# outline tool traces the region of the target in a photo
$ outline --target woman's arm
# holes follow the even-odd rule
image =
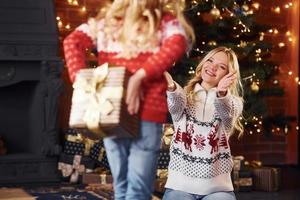
[[[217,113],[220,117],[224,125],[226,130],[230,130],[232,127],[235,120],[239,117],[242,112],[243,108],[243,104],[241,99],[228,93],[223,97],[218,97],[216,98],[214,103],[216,110]]]
[[[68,69],[69,75],[71,82],[74,82],[76,74],[79,70],[86,67],[86,50],[91,48],[95,46],[95,43],[90,33],[90,28],[89,24],[83,24],[80,26],[72,32],[65,38],[63,42],[63,46],[65,57],[66,64]]]
[[[167,90],[167,98],[168,108],[173,120],[175,121],[179,121],[182,116],[184,112],[185,107],[186,109],[187,99],[186,94],[182,87],[180,86],[175,82],[174,81],[175,86],[175,90],[173,87],[171,90],[171,88]]]
[[[177,61],[186,53],[188,44],[187,43],[186,35],[183,28],[175,17],[169,15],[164,17],[162,23],[161,27],[162,35],[162,43],[160,48],[158,52],[154,53],[153,55],[149,57],[142,67],[146,73],[146,78],[150,79],[159,77],[166,71],[173,66],[173,64]]]

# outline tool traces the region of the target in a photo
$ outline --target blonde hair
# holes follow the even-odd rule
[[[241,77],[240,73],[238,60],[236,55],[234,51],[229,48],[221,46],[210,51],[205,55],[196,68],[194,77],[190,79],[185,88],[184,88],[187,94],[189,104],[190,103],[194,103],[195,99],[195,95],[194,88],[197,83],[201,83],[202,80],[201,73],[202,68],[205,62],[211,58],[214,55],[219,52],[223,52],[227,55],[229,62],[228,64],[229,72],[231,72],[235,71],[236,73],[237,78],[235,82],[231,86],[229,89],[230,93],[235,96],[239,98],[243,101],[243,89],[241,81]],[[240,118],[243,116],[237,116],[235,120],[233,128],[239,132],[239,137],[242,136],[244,129]],[[235,133],[233,129],[231,135],[232,134]]]
[[[112,4],[110,0],[100,9],[96,19],[104,18],[105,26],[104,30],[107,37],[112,37],[112,35],[121,42],[125,50],[118,56],[127,58],[134,57],[137,53],[137,51],[141,49],[146,50],[158,46],[159,41],[156,35],[163,14],[169,12],[176,16],[184,28],[192,43],[195,41],[195,36],[193,30],[184,17],[183,12],[185,0],[176,1],[172,0],[114,0]],[[121,25],[119,19],[123,19]]]

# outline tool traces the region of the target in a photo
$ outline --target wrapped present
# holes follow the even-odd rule
[[[110,170],[110,169],[107,157],[106,156],[106,152],[104,147],[103,142],[101,139],[99,142],[95,143],[91,149],[90,153],[90,157],[94,160],[96,160],[99,165],[104,168],[108,170]]]
[[[79,155],[70,155],[62,153],[60,156],[58,164],[58,168],[61,172],[63,177],[73,183],[74,183],[78,182],[79,178],[79,176],[83,174],[85,172],[92,172],[94,168],[95,170],[96,165],[95,161],[94,161],[88,157]]]
[[[271,191],[278,191],[280,187],[280,185],[281,173],[279,168],[269,167],[258,167],[260,168],[255,168],[253,169],[254,181],[254,189],[260,191],[266,191],[270,192]]]
[[[130,115],[127,110],[127,106],[125,100],[125,93],[129,77],[129,73],[125,67],[108,67],[107,63],[99,67],[95,68],[81,69],[77,74],[76,79],[73,85],[73,92],[71,109],[69,123],[70,127],[81,129],[90,130],[82,133],[93,133],[96,138],[112,136],[119,137],[136,137],[139,131],[139,115]]]
[[[157,168],[160,169],[167,169],[169,164],[170,160],[169,150],[160,150],[158,160],[158,164]]]
[[[85,184],[109,184],[113,183],[113,179],[111,174],[107,171],[105,171],[98,173],[94,172],[90,173],[83,173],[82,179],[82,183]]]
[[[63,152],[70,155],[86,155],[86,156],[90,155],[91,148],[99,141],[91,139],[82,135],[81,133],[76,130],[72,130],[72,132],[71,133],[69,129],[66,136],[66,140],[64,145]]]
[[[234,171],[232,172],[232,176],[234,188],[235,191],[242,191],[240,192],[252,191],[253,189],[253,175],[251,171],[252,170],[240,170],[238,171]]]
[[[156,173],[156,176],[159,178],[167,178],[168,176],[168,170],[166,169],[158,169]]]
[[[165,189],[165,185],[167,181],[167,178],[159,178],[155,180],[154,189],[154,191],[160,193],[164,193]]]
[[[236,171],[244,170],[245,168],[245,161],[246,163],[244,156],[235,156],[233,157],[233,161],[234,167],[233,165],[233,170]]]
[[[169,150],[171,141],[172,139],[172,137],[174,133],[174,128],[173,124],[165,123],[164,125],[163,123],[162,130],[163,133],[161,141],[161,146],[160,148],[164,150]]]

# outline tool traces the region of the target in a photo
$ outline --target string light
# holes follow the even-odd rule
[[[276,14],[280,14],[281,10],[279,6],[278,6],[273,10]]]
[[[279,45],[278,46],[281,48],[285,46],[285,43],[281,42],[277,44]]]
[[[251,5],[257,10],[259,9],[260,5],[260,4],[256,2]]]

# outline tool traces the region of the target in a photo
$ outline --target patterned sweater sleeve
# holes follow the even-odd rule
[[[172,92],[168,91],[167,92],[167,96],[168,108],[173,120],[174,121],[176,122],[180,120],[182,116],[187,103],[187,99],[185,91],[183,89],[179,84],[175,83],[176,85],[176,90]]]
[[[160,77],[164,71],[168,70],[172,65],[173,67],[174,62],[178,61],[185,53],[187,51],[188,43],[187,37],[183,28],[175,17],[168,15],[163,18],[161,27],[162,33],[162,43],[159,50],[147,59],[145,63],[144,62],[142,68],[146,71],[147,78],[151,79]]]
[[[228,131],[232,129],[233,123],[242,112],[243,108],[243,104],[241,99],[232,95],[228,93],[225,97],[216,98],[214,103],[215,105],[216,111],[222,120],[226,130]]]
[[[90,49],[94,47],[95,47],[95,36],[93,33],[91,26],[91,22],[80,25],[79,27],[78,27],[65,38],[63,42],[63,46],[65,57],[66,64],[68,69],[69,75],[71,82],[74,82],[76,74],[81,68],[85,68],[86,66],[86,49]]]

